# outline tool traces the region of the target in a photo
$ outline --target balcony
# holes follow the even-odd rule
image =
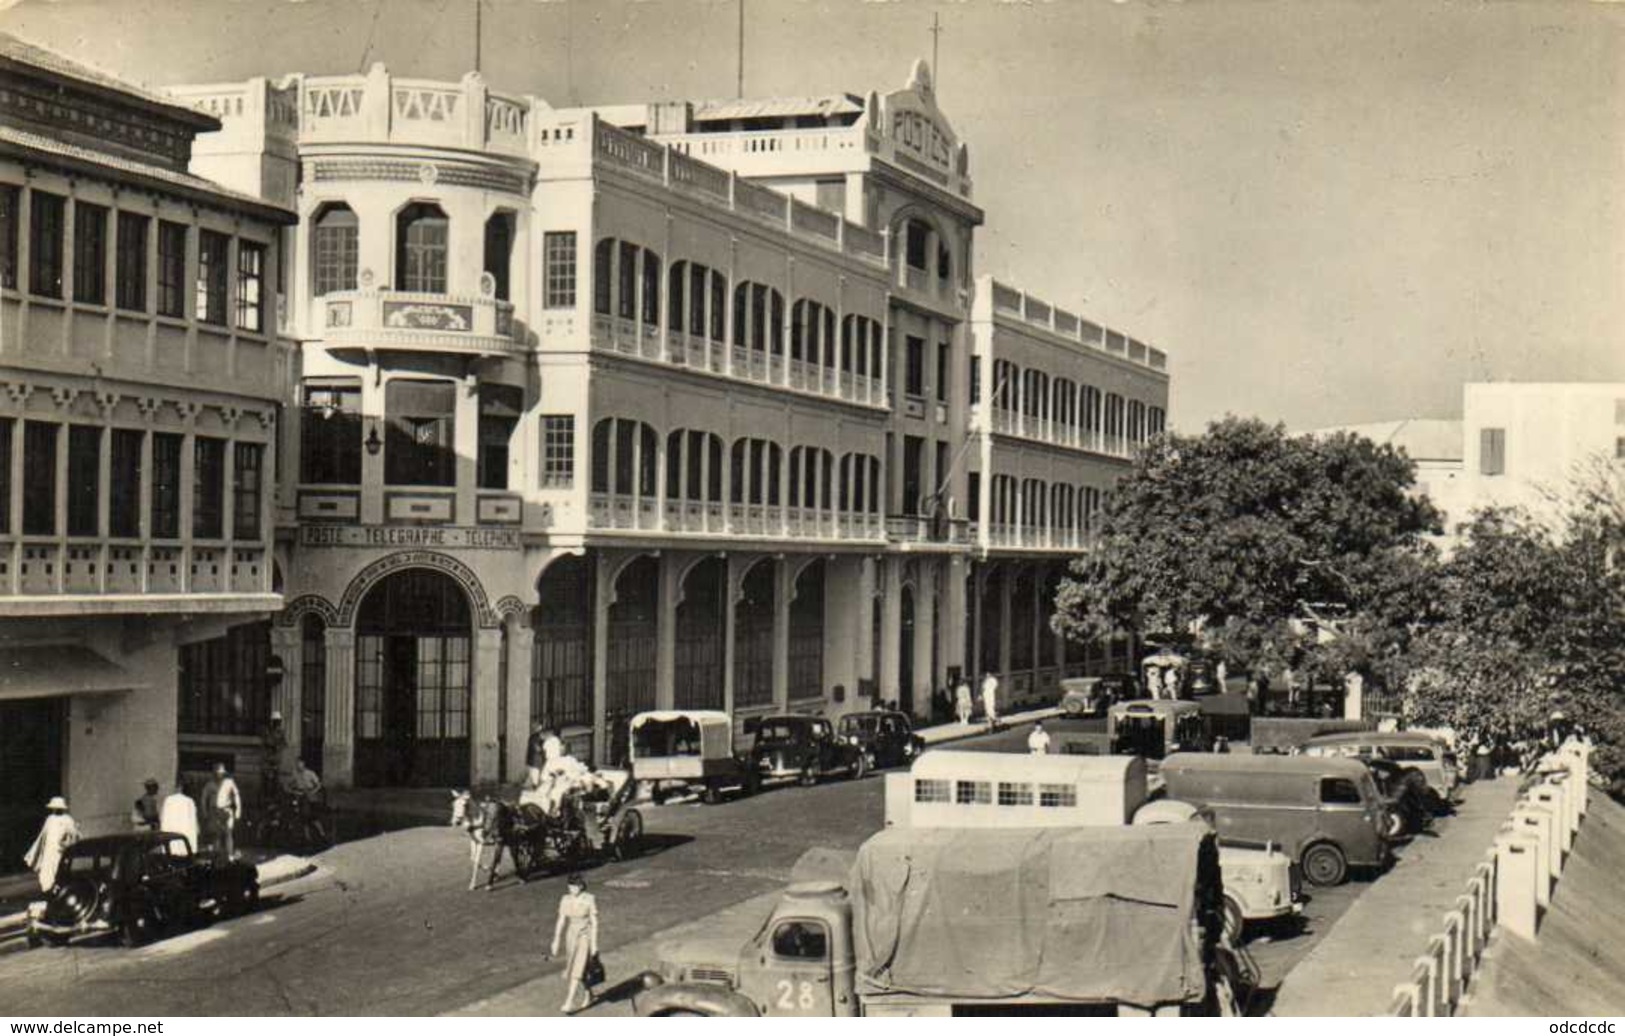
[[[634,319],[597,313],[593,315],[591,344],[594,351],[609,352],[737,380],[752,382],[866,406],[884,407],[886,403],[880,379],[740,345],[730,345],[715,339],[669,330]],[[924,400],[916,416],[923,416]]]
[[[493,298],[372,289],[329,293],[321,299],[325,344],[330,348],[388,349],[473,355],[513,355],[524,350],[513,334],[513,305]]]
[[[970,542],[969,524],[966,520],[936,517],[905,515],[890,515],[885,519],[886,535],[889,542],[905,547],[939,545],[963,546]]]
[[[0,542],[0,614],[37,614],[197,612],[271,609],[280,606],[272,592],[268,552],[263,544],[157,544],[135,540],[61,540],[23,539]]]
[[[879,514],[842,512],[835,510],[755,503],[723,503],[718,501],[662,500],[630,494],[595,492],[589,496],[589,531],[645,532],[664,536],[745,537],[769,540],[815,540],[878,543],[883,539],[883,524]]]

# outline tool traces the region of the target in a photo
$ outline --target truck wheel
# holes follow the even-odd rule
[[[1302,858],[1303,875],[1311,884],[1321,887],[1329,887],[1341,884],[1347,877],[1347,865],[1345,855],[1339,847],[1330,843],[1318,843],[1305,851]]]
[[[1227,894],[1224,899],[1223,933],[1232,946],[1240,946],[1245,920],[1241,903]]]

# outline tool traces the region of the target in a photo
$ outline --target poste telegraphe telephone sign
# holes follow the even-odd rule
[[[306,547],[424,547],[462,549],[517,550],[522,546],[518,529],[456,526],[308,525],[299,528],[299,544]]]

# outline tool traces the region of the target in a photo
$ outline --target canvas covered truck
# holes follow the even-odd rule
[[[1071,829],[887,829],[865,841],[848,868],[827,868],[824,877],[799,872],[752,938],[728,948],[690,943],[666,951],[633,1000],[639,1016],[936,1016],[1031,1014],[1078,1015],[1232,1013],[1237,964],[1219,935],[1222,919],[1218,850],[1212,831],[1200,822],[1142,827],[1086,827]]]
[[[1186,804],[1164,799],[1153,800],[1148,791],[1147,763],[1138,756],[1025,755],[936,749],[921,755],[909,772],[886,774],[885,822],[888,827],[946,827],[969,828],[1120,826],[1195,819],[1199,812]],[[1299,877],[1283,847],[1263,841],[1226,838],[1219,845],[1224,887],[1225,932],[1238,945],[1247,925],[1290,917],[1300,910]],[[1201,818],[1216,824],[1210,814]]]

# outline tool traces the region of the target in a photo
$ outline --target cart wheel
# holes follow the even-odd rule
[[[644,832],[643,819],[639,811],[634,808],[626,811],[622,816],[617,826],[613,846],[614,856],[621,861],[627,859],[638,853]]]
[[[702,801],[708,805],[714,805],[719,804],[722,800],[721,788],[718,782],[714,779],[708,779],[705,784],[702,794]]]
[[[510,847],[514,860],[515,872],[522,881],[528,881],[536,871],[538,861],[534,846],[528,839],[522,839],[517,841]]]

